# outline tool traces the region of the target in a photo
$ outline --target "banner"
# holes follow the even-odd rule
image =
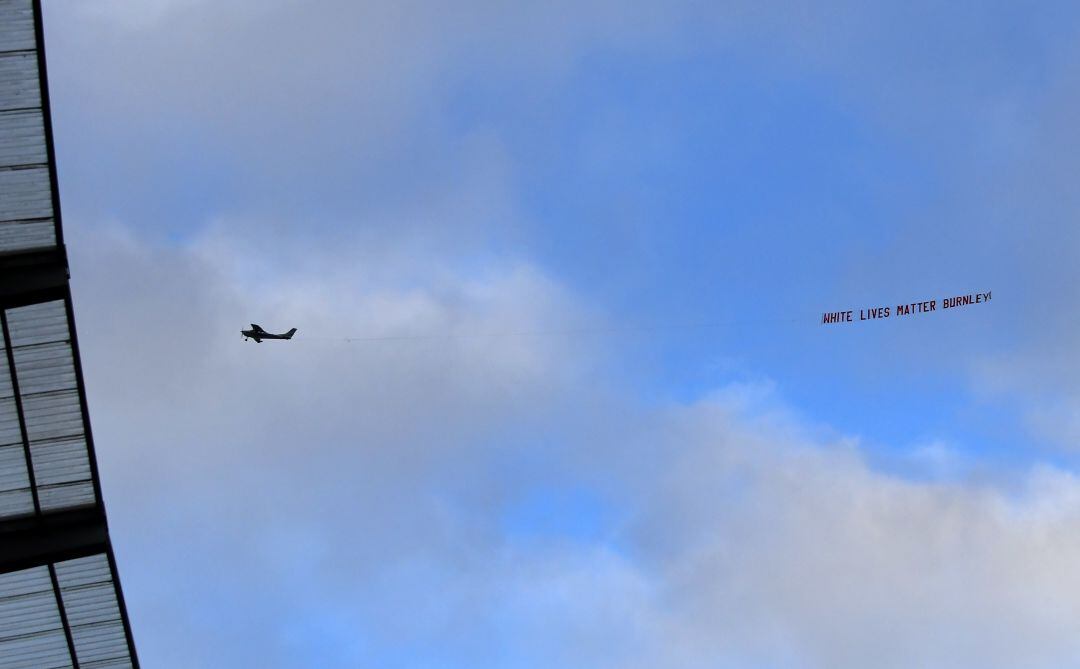
[[[943,310],[984,303],[991,300],[991,291],[983,293],[978,293],[952,297],[945,297],[939,301],[934,299],[906,304],[859,309],[857,318],[855,310],[824,312],[820,323],[825,324],[843,323],[918,315],[937,311],[939,307]]]

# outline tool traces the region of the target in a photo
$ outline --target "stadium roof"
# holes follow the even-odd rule
[[[97,472],[76,335],[61,222],[53,148],[39,0],[0,0],[0,341],[4,349],[0,361],[0,669],[35,669],[139,667],[115,565]]]

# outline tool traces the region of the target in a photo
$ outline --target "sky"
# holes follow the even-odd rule
[[[1080,8],[1073,3],[657,2],[437,3],[270,0],[46,2],[44,22],[59,180],[78,331],[110,530],[141,661],[151,667],[667,668],[1058,667],[1080,663],[1080,320],[1073,306],[1080,297],[1080,150]],[[992,291],[989,303],[903,318],[821,326],[821,314]],[[244,342],[238,332],[249,325],[300,330],[292,342]]]

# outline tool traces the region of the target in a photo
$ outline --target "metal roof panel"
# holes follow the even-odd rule
[[[0,168],[22,165],[43,164],[47,162],[47,154],[41,109],[19,111],[0,112]]]
[[[55,247],[61,235],[45,83],[40,0],[0,0],[0,253],[5,253],[4,295],[15,305],[42,293],[61,298],[1,311],[0,362],[0,525],[13,550],[0,553],[0,669],[129,668],[138,665],[108,541],[96,473],[70,313],[70,290],[63,281],[67,264],[63,253],[17,254]],[[88,558],[54,562],[59,558],[105,550]]]
[[[70,626],[79,663],[84,666],[90,663],[101,663],[105,666],[130,666],[130,657],[117,598],[113,576],[106,556],[102,554],[59,563],[55,567],[68,622]]]
[[[18,109],[35,109],[41,107],[41,99],[36,52],[0,53],[0,112]]]
[[[48,168],[44,166],[22,169],[0,170],[0,191],[3,195],[0,205],[0,220],[4,221],[23,220],[52,217],[51,189]]]
[[[31,0],[1,0],[0,5],[0,52],[36,48],[33,9]]]
[[[0,575],[0,669],[42,669],[48,667],[68,667],[72,665],[48,568],[43,566]]]

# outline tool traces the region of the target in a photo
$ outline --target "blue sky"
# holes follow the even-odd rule
[[[1075,479],[1080,389],[1075,380],[1077,228],[1077,9],[1067,3],[726,3],[553,3],[519,5],[169,0],[134,3],[49,3],[45,24],[62,201],[96,440],[122,576],[142,661],[152,666],[631,667],[1067,666],[1080,655],[1074,603],[1080,595],[1080,484]],[[820,312],[886,306],[988,290],[991,303],[901,319],[822,327]],[[299,328],[295,342],[244,346],[236,331],[253,320],[270,329]],[[344,343],[342,337],[404,339]]]

